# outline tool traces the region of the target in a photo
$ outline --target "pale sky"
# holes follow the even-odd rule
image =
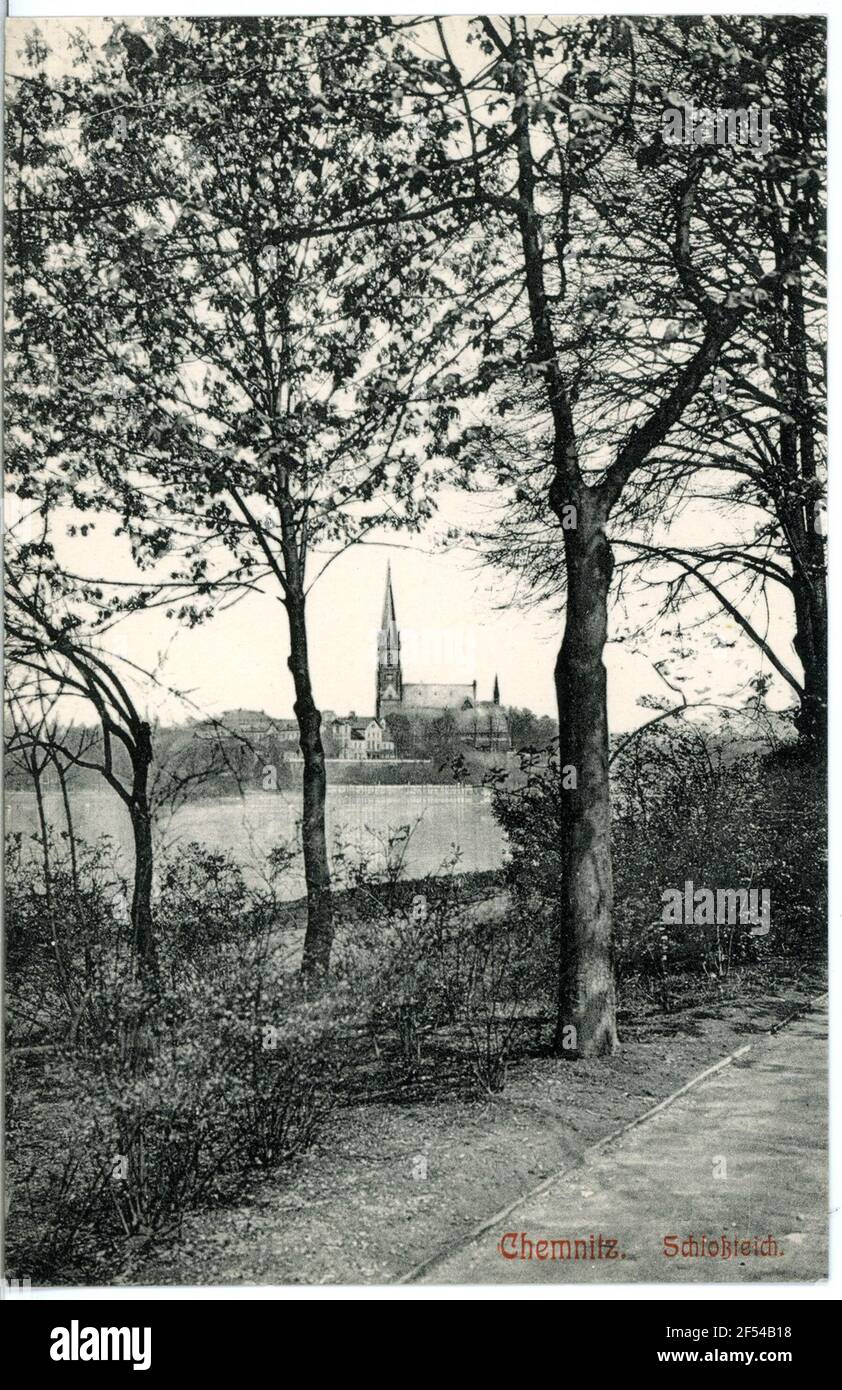
[[[490,698],[495,674],[499,675],[502,703],[532,708],[538,714],[555,714],[553,667],[563,619],[549,608],[526,610],[507,605],[512,581],[483,564],[474,552],[463,545],[438,550],[438,538],[448,528],[479,520],[487,503],[452,491],[442,496],[439,515],[426,536],[387,537],[384,543],[353,547],[329,566],[312,590],[308,610],[312,675],[317,704],[338,713],[373,714],[377,634],[382,607],[386,568],[390,561],[406,681],[477,682],[479,698]],[[267,579],[264,595],[250,594],[203,626],[189,630],[160,611],[134,615],[108,636],[108,649],[146,669],[157,669],[163,684],[190,697],[188,703],[168,696],[159,688],[149,699],[149,711],[168,722],[247,706],[278,716],[292,715],[293,687],[286,663],[288,643],[285,613]],[[692,660],[669,669],[686,677],[686,696],[741,704],[748,696],[747,682],[760,667],[760,654],[725,616],[690,637],[696,652]],[[624,642],[611,642],[606,650],[610,726],[615,733],[634,727],[648,716],[638,702],[645,694],[673,698],[652,667],[674,644],[657,627],[639,653]],[[122,542],[114,539],[108,519],[100,516],[90,539],[62,542],[67,567],[81,574],[136,578]],[[800,671],[791,646],[791,619],[779,594],[773,612],[751,614],[784,660]],[[711,514],[686,521],[675,532],[675,540],[689,543],[710,529]],[[615,608],[610,623],[615,639],[644,614],[642,603],[635,601],[626,615]],[[777,708],[792,704],[790,688],[776,678],[769,703]],[[737,644],[724,649],[714,645],[714,636]]]

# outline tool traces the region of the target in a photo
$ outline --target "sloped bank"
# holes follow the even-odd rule
[[[599,1061],[562,1062],[537,1052],[510,1065],[505,1093],[481,1099],[451,1093],[377,1100],[343,1109],[288,1181],[260,1183],[247,1204],[188,1217],[180,1234],[122,1272],[124,1282],[201,1284],[392,1283],[441,1247],[466,1234],[490,1212],[510,1202],[565,1164],[573,1164],[589,1146],[643,1113],[702,1070],[806,1004],[823,985],[819,972],[804,972],[776,985],[734,979],[726,990],[693,988],[692,1003],[667,1014],[653,1011],[639,998],[621,1013],[622,1051]]]

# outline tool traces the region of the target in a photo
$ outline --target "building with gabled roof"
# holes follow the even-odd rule
[[[365,760],[393,758],[395,754],[395,746],[384,720],[370,716],[359,717],[353,712],[347,716],[332,717],[329,725],[330,731],[336,743],[339,757],[344,760]]]

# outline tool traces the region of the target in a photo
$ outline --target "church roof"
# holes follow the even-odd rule
[[[473,707],[475,699],[475,689],[473,684],[421,683],[405,683],[403,687],[403,704],[405,708],[433,708],[440,710],[447,708],[459,709],[467,699]]]
[[[378,654],[382,662],[387,668],[398,667],[400,660],[400,637],[397,624],[392,586],[390,566],[387,562],[387,570],[381,626],[378,636]]]

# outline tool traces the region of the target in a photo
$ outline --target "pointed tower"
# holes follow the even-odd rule
[[[493,693],[493,702],[496,706],[500,704],[500,693],[498,676],[495,674]]]
[[[387,563],[387,570],[381,626],[377,641],[376,717],[389,713],[389,707],[399,706],[402,700],[402,676],[400,660],[400,637],[397,624],[391,578],[390,563]]]

